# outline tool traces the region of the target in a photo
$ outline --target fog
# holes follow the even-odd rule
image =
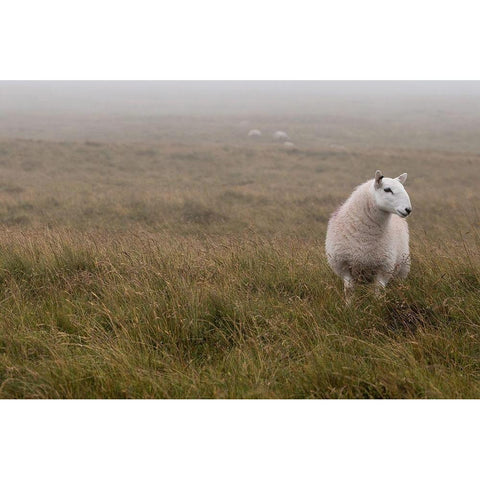
[[[394,81],[237,81],[28,81],[9,82],[0,82],[0,108],[2,113],[92,113],[115,114],[177,115],[227,114],[231,115],[280,113],[286,110],[288,114],[311,113],[321,113],[317,109],[323,107],[331,110],[350,102],[375,106],[389,105],[410,100],[425,103],[448,103],[453,99],[480,100],[480,82],[440,81],[412,81],[408,82]]]
[[[225,143],[237,142],[246,136],[245,128],[290,130],[304,146],[336,141],[357,148],[373,146],[399,146],[476,152],[480,150],[480,82],[462,81],[180,81],[0,81],[0,138],[18,138],[79,141],[139,141],[143,142],[176,141],[195,143],[206,141]]]

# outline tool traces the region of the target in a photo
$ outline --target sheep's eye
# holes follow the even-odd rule
[[[391,188],[385,188],[384,191],[387,192],[392,193],[393,195],[393,190],[392,192]]]

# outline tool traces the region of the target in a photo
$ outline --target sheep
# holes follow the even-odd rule
[[[289,139],[289,137],[285,132],[281,131],[277,131],[272,135],[275,140],[284,140],[284,141]]]
[[[381,292],[392,278],[406,279],[410,269],[409,238],[408,224],[405,219],[412,211],[410,199],[403,186],[407,178],[407,172],[394,179],[385,177],[377,170],[374,178],[358,186],[344,204],[339,207],[331,216],[328,225],[325,245],[328,263],[335,273],[343,279],[346,302],[350,302],[356,282],[374,282],[377,294]]]
[[[248,132],[248,137],[258,137],[262,136],[262,135],[261,131],[257,129],[253,129]]]
[[[331,143],[330,145],[329,143],[329,148],[330,148],[334,151],[341,152],[345,152],[349,150],[343,145],[339,144]]]
[[[285,143],[283,144],[286,149],[295,149],[296,147],[294,143],[289,141],[285,141],[287,142],[283,142]]]

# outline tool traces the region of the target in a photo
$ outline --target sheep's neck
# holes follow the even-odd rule
[[[372,227],[377,227],[381,229],[385,225],[390,221],[391,213],[380,210],[376,204],[373,196],[369,195],[364,205],[363,212],[364,210],[364,220],[366,224]]]

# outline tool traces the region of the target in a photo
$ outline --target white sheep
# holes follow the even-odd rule
[[[283,144],[286,149],[295,149],[296,147],[294,143],[289,141],[285,141],[287,142],[283,142],[285,143]]]
[[[329,265],[343,280],[346,298],[350,300],[356,282],[375,282],[377,292],[386,286],[393,277],[403,279],[408,275],[410,268],[409,239],[408,224],[404,219],[413,211],[409,197],[403,186],[407,178],[407,172],[394,179],[384,177],[378,169],[374,179],[358,186],[344,204],[332,215],[328,224],[326,239],[326,252]]]
[[[248,137],[258,137],[262,136],[262,132],[260,130],[256,129],[253,129],[248,132]]]
[[[284,141],[289,139],[289,137],[285,132],[281,131],[277,131],[273,134],[273,138],[276,140],[284,140]]]

